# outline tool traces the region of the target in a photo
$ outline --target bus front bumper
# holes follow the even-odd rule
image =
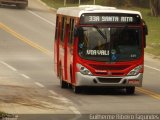
[[[123,87],[132,86],[141,87],[142,85],[143,74],[141,73],[137,74],[139,75],[133,76],[123,76],[117,77],[113,76],[107,77],[109,76],[94,76],[84,75],[79,72],[77,72],[76,75],[76,86],[109,86],[113,87],[111,86]]]

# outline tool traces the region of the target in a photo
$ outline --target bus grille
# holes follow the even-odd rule
[[[98,78],[99,82],[104,83],[119,83],[120,82],[122,78]]]
[[[111,74],[109,75],[107,71],[106,73],[101,72],[103,73],[99,72],[95,72],[96,74],[97,75],[108,76],[108,75],[111,76],[111,75],[114,76],[124,76],[126,74],[122,72],[111,72]]]

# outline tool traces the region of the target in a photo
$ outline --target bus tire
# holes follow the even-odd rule
[[[129,95],[133,95],[135,92],[135,87],[127,87],[126,89],[126,93]]]
[[[81,90],[79,86],[74,86],[73,84],[72,88],[74,93],[78,94],[82,91]]]
[[[60,80],[60,84],[61,88],[68,88],[68,83],[61,79]]]

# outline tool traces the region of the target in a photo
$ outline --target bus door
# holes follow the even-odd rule
[[[63,36],[65,36],[64,39],[64,71],[65,75],[64,76],[64,80],[68,80],[68,72],[67,68],[68,64],[68,47],[67,43],[68,45],[69,33],[69,23],[66,18],[65,32],[64,30],[65,35]]]
[[[68,82],[71,83],[71,78],[73,70],[72,69],[73,65],[72,67],[73,63],[73,50],[74,36],[74,25],[75,27],[74,20],[75,22],[74,18],[70,18],[69,23],[69,32],[68,36],[69,34],[68,38],[68,42],[67,55],[67,70]]]
[[[61,71],[60,71],[62,75],[63,80],[67,80],[67,54],[68,56],[67,49],[68,38],[69,30],[69,24],[67,24],[67,17],[62,17],[61,29],[60,42],[60,67]]]

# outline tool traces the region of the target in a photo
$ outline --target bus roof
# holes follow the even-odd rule
[[[142,16],[140,12],[136,11],[128,10],[118,9],[114,7],[110,7],[97,5],[82,5],[78,7],[64,7],[60,8],[57,10],[57,14],[67,15],[68,16],[79,17],[84,13],[117,13],[132,14],[138,14],[142,19]]]

